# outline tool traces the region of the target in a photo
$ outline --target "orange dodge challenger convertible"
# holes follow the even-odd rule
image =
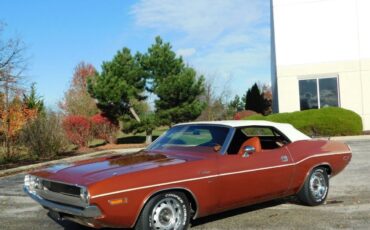
[[[128,155],[116,155],[73,163],[57,165],[25,175],[24,191],[32,198],[50,211],[51,216],[96,228],[107,227],[145,229],[188,229],[190,220],[231,209],[291,195],[296,195],[304,203],[312,206],[322,204],[328,195],[329,179],[344,169],[351,159],[351,150],[347,145],[339,142],[311,139],[288,124],[275,123],[263,121],[219,121],[215,122],[195,122],[175,125],[144,150]]]

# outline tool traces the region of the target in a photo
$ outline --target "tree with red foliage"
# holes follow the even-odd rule
[[[240,114],[236,113],[234,116],[234,120],[241,120]]]
[[[87,79],[90,77],[94,76],[97,72],[93,65],[84,62],[80,62],[75,68],[74,75],[73,73],[72,85],[77,88],[79,88],[85,90],[87,89]]]
[[[11,138],[12,138],[21,130],[25,123],[37,117],[37,110],[35,109],[30,109],[24,106],[19,96],[15,96],[8,106],[7,111],[4,107],[3,100],[3,95],[0,95],[0,121],[4,121],[8,124],[6,125],[1,125],[0,128],[0,133],[7,133],[7,135]]]
[[[99,112],[95,101],[88,92],[87,87],[87,82],[89,78],[93,78],[97,73],[97,72],[93,65],[84,62],[80,62],[75,68],[73,76],[70,87],[66,93],[63,100],[59,103],[59,107],[63,110],[66,115],[79,115],[89,117],[94,115]]]
[[[91,120],[93,132],[94,137],[97,138],[102,139],[110,143],[116,143],[115,133],[116,134],[118,130],[118,125],[111,122],[108,118],[101,114],[97,114],[93,116],[92,115]]]
[[[254,115],[259,114],[251,110],[242,110],[244,111],[237,112],[234,116],[234,120],[243,120],[248,117]]]
[[[77,145],[82,148],[87,147],[88,143],[88,142],[91,138],[91,124],[90,119],[84,116],[74,115],[69,115],[64,118],[63,123],[63,127],[66,133],[67,137],[72,143]]]

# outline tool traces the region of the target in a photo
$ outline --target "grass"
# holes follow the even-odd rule
[[[105,145],[106,143],[106,141],[102,139],[94,139],[90,141],[89,140],[88,147],[90,148],[94,148]]]

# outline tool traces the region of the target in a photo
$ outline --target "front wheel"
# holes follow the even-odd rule
[[[183,193],[179,192],[165,192],[157,195],[150,199],[143,209],[141,214],[135,227],[135,229],[139,230],[186,230],[188,227],[190,219],[190,205],[186,197]]]
[[[320,204],[324,203],[327,197],[329,188],[329,178],[326,169],[322,167],[317,167],[311,171],[302,188],[298,193],[297,196],[300,201],[307,205],[312,206],[320,205]]]

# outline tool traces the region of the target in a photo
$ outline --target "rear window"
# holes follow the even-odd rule
[[[245,127],[247,128],[243,128],[242,131],[246,136],[279,136],[278,134],[272,131],[273,130],[267,127]]]

